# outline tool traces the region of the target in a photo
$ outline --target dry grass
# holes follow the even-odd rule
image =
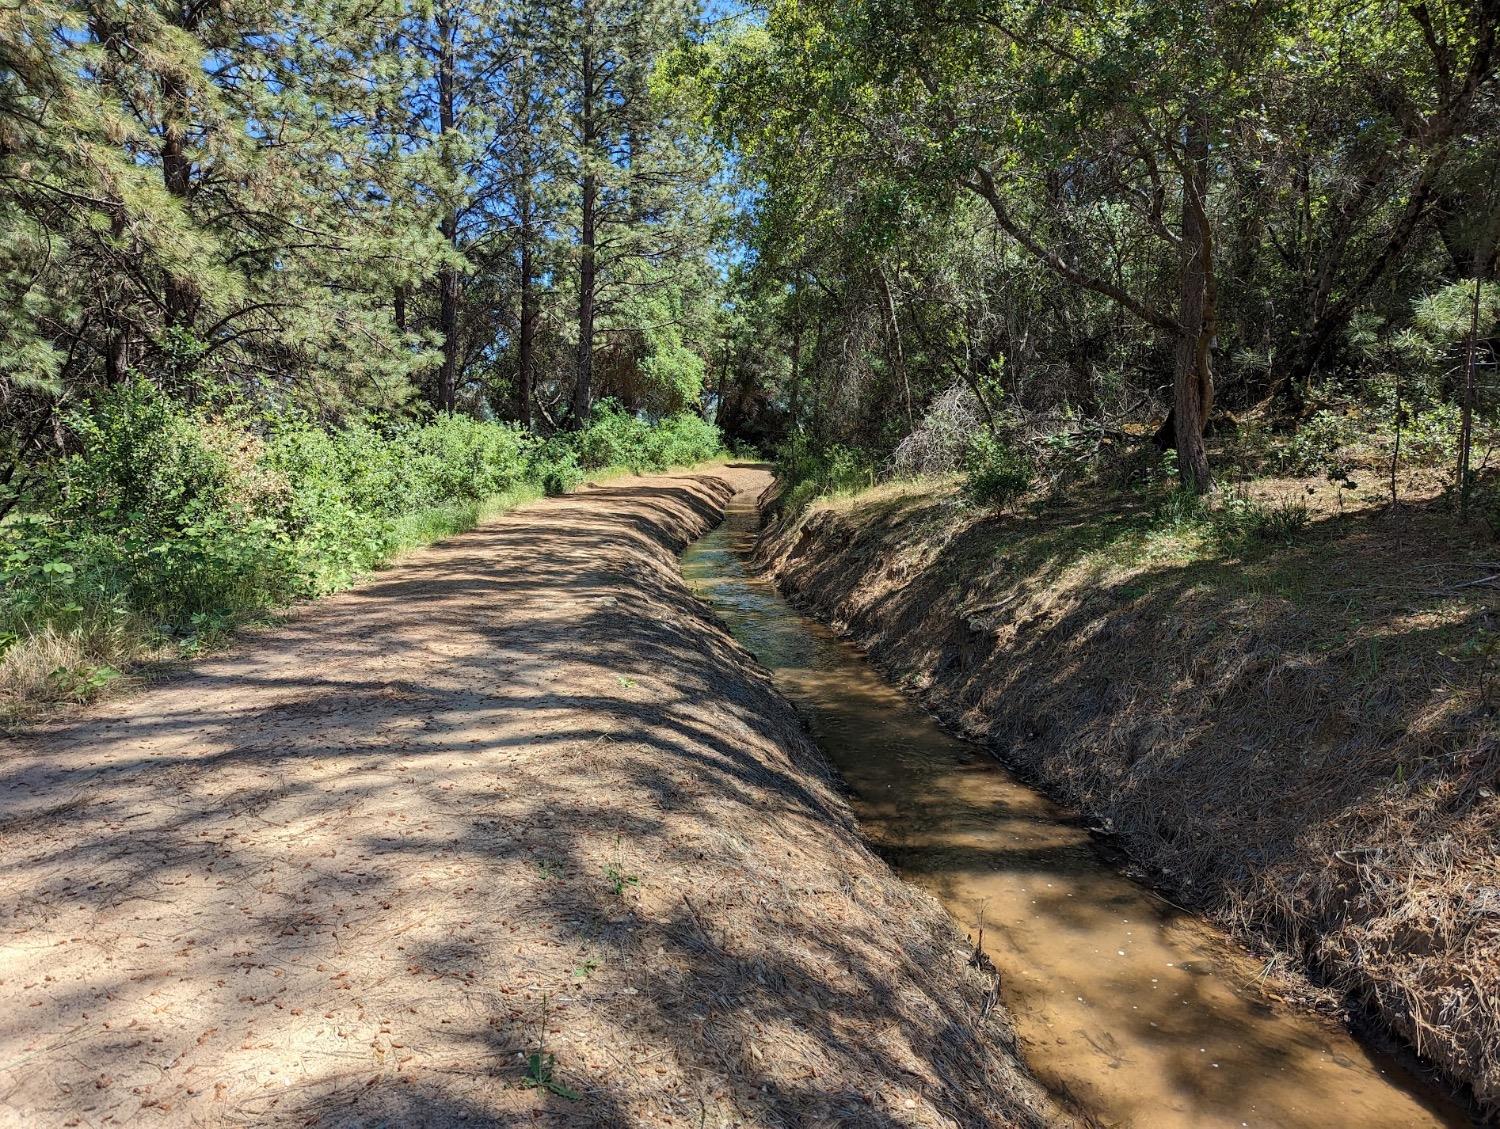
[[[1298,498],[1309,507],[1308,527],[1288,543],[1224,545],[1197,526],[1164,524],[1130,491],[1086,503],[1039,505],[1021,516],[981,517],[909,485],[817,508],[780,532],[767,551],[783,584],[1001,755],[1110,827],[1177,892],[1240,930],[1299,956],[1327,984],[1356,1001],[1476,1093],[1491,1110],[1500,1109],[1500,745],[1494,672],[1498,599],[1494,545],[1458,527],[1408,478],[1400,511],[1320,479],[1281,478],[1244,484],[1257,499]]]
[[[122,672],[168,656],[170,652],[146,625],[134,619],[109,618],[96,623],[63,628],[49,624],[29,633],[0,653],[0,723],[18,721],[64,705],[83,703],[96,697],[107,688],[117,689],[126,678]]]

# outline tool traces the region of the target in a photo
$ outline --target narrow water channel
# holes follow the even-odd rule
[[[849,784],[865,838],[906,878],[936,895],[972,937],[983,927],[983,948],[1001,974],[1003,999],[1014,1017],[1028,1065],[1043,1083],[1070,1097],[1105,1125],[1157,1129],[1204,1129],[1221,1126],[1289,1129],[1389,1129],[1472,1124],[1461,1108],[1395,1058],[1369,1048],[1317,1017],[1270,1005],[1255,987],[1261,966],[1214,929],[1121,874],[1094,845],[1086,831],[1039,794],[1013,779],[985,752],[949,735],[891,686],[856,651],[795,609],[747,566],[759,521],[752,494],[735,498],[726,522],[683,554],[683,573],[800,710],[821,748]]]

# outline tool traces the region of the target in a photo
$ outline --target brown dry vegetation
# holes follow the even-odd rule
[[[785,591],[850,636],[945,717],[1118,834],[1127,849],[1181,896],[1241,930],[1290,952],[1474,1091],[1490,1112],[1500,1109],[1500,782],[1492,655],[1497,604],[1495,550],[1427,502],[1390,513],[1323,480],[1282,480],[1251,485],[1260,498],[1309,501],[1310,523],[1287,543],[1247,543],[1231,549],[1193,529],[1166,525],[1138,494],[1125,491],[1086,503],[1046,502],[1019,516],[983,516],[958,506],[944,483],[895,486],[823,504],[776,527],[762,549]]]
[[[902,884],[860,843],[850,812],[788,706],[745,653],[685,590],[672,553],[717,520],[734,478],[756,486],[764,474],[730,469],[708,475],[629,480],[521,510],[423,552],[172,680],[0,745],[0,901],[5,916],[0,981],[10,1006],[0,1024],[0,1125],[147,1125],[999,1126],[1044,1124],[1051,1108],[1017,1063],[990,976],[972,967],[955,927],[932,899]],[[539,1060],[558,1092],[526,1086],[530,1054]]]

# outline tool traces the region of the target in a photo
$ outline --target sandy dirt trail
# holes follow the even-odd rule
[[[759,490],[764,471],[729,467],[707,474],[628,479],[526,508],[407,558],[353,591],[316,603],[170,680],[0,745],[0,1126],[313,1125],[884,1126],[1042,1124],[1047,1103],[1015,1065],[989,977],[968,967],[958,936],[935,902],[900,883],[858,841],[848,809],[786,705],[745,653],[684,589],[673,554],[716,521],[733,489]],[[537,1051],[554,1089],[527,1086],[528,1057]]]

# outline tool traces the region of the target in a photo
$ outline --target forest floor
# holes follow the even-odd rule
[[[898,881],[860,842],[848,808],[788,705],[757,666],[683,586],[674,553],[715,523],[734,488],[760,489],[765,471],[730,467],[703,474],[627,479],[527,507],[408,557],[349,592],[299,608],[284,624],[244,634],[231,650],[136,693],[36,727],[0,745],[0,989],[10,1004],[0,1022],[0,1124],[11,1126],[194,1125],[960,1126],[1045,1124],[1054,1114],[1017,1062],[991,975],[971,967],[961,937],[935,901]]]
[[[1338,1000],[1400,1035],[1500,1113],[1500,725],[1497,720],[1500,590],[1491,536],[1459,525],[1430,484],[1408,483],[1403,505],[1394,511],[1364,473],[1363,494],[1324,478],[1260,478],[1242,483],[1236,496],[1303,519],[1230,541],[1205,523],[1177,518],[1150,491],[1129,487],[1030,500],[1011,513],[987,513],[961,505],[954,482],[928,479],[820,502],[774,527],[761,550],[784,592],[854,641],[950,724],[992,747],[1002,760],[1108,829],[1161,886],[1252,940],[1310,969]]]

